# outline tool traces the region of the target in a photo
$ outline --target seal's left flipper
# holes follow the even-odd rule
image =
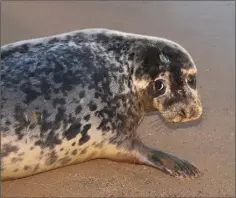
[[[202,175],[202,173],[193,165],[187,161],[179,158],[168,153],[160,150],[150,148],[146,146],[139,141],[134,143],[134,147],[136,154],[137,158],[139,158],[139,161],[145,164],[150,165],[157,168],[166,173],[177,178],[184,179],[193,179]]]

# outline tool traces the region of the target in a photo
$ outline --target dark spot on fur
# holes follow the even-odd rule
[[[91,111],[95,111],[97,109],[97,105],[92,101],[90,101],[88,105],[88,106],[90,110]]]
[[[65,69],[65,66],[64,65],[57,61],[56,60],[55,67],[55,72],[59,73],[63,73]]]
[[[65,148],[60,148],[60,151],[63,151],[64,149]]]
[[[96,128],[103,131],[104,132],[106,132],[110,130],[110,128],[111,127],[107,126],[110,121],[110,119],[104,119],[106,118],[102,119],[102,120],[98,127]]]
[[[18,172],[19,170],[17,167],[16,170],[15,168],[13,172]]]
[[[82,134],[86,134],[91,127],[91,124],[86,124],[85,126],[84,124],[83,130],[81,132]]]
[[[61,165],[65,165],[69,163],[71,160],[72,159],[67,156],[62,158],[58,161],[60,161]]]
[[[24,108],[17,104],[16,106],[15,104],[14,113],[15,113],[14,116],[15,119],[17,124],[14,126],[16,126],[15,131],[16,135],[17,133],[18,139],[22,139],[23,135],[21,132],[30,124],[30,122],[27,118],[26,114],[25,113],[25,108]]]
[[[20,126],[20,127],[15,128],[15,132],[18,136],[18,139],[22,139],[23,135],[22,133],[21,135],[21,133],[24,128],[24,126]]]
[[[68,122],[71,123],[75,123],[76,121],[80,121],[80,118],[77,119],[77,118],[70,113],[69,116]]]
[[[67,139],[68,140],[69,140],[75,137],[79,134],[81,130],[81,126],[83,126],[79,123],[75,123],[71,125],[68,130],[65,131],[65,136]]]
[[[100,97],[100,94],[97,92],[95,92],[94,96],[96,99]]]
[[[5,157],[14,152],[14,153],[18,153],[16,152],[19,151],[19,147],[11,145],[12,144],[3,144],[1,150],[1,156],[4,157]]]
[[[31,130],[33,130],[36,126],[36,124],[34,123],[30,125],[29,128]]]
[[[128,59],[129,61],[133,61],[134,60],[134,56],[135,56],[134,52],[133,52],[128,55]],[[131,73],[132,75],[132,72]]]
[[[87,150],[87,148],[85,148],[79,153],[81,154],[85,154]]]
[[[87,121],[89,121],[90,117],[89,113],[88,115],[84,116],[84,120]]]
[[[48,135],[46,140],[43,145],[46,146],[51,147],[49,148],[54,148],[55,146],[56,145],[61,144],[62,141],[58,138],[58,134],[55,134],[52,130]]]
[[[52,151],[48,157],[45,163],[47,165],[51,165],[56,162],[56,161],[58,158],[58,156],[57,156],[55,151]]]
[[[72,146],[75,146],[76,142],[74,142],[73,141]]]
[[[39,168],[39,164],[38,164],[34,167],[33,172],[34,172],[38,170]]]
[[[77,153],[77,149],[76,149],[72,151],[72,155],[76,155]]]
[[[74,87],[76,85],[80,83],[80,79],[78,75],[77,77],[78,74],[69,69],[68,69],[66,73],[64,73],[62,78],[63,78],[61,87],[60,87],[64,94],[64,95],[68,95],[65,93],[71,91]]]
[[[81,91],[79,94],[79,96],[81,99],[85,97],[85,91]]]
[[[5,124],[9,126],[9,125],[13,124],[8,120],[6,120]]]
[[[19,158],[13,157],[11,160],[12,163],[19,162],[17,161],[22,161],[22,158]]]
[[[25,165],[24,168],[25,172],[26,171],[31,167],[26,165]]]
[[[26,153],[23,152],[21,153],[19,153],[18,156],[22,156]]]
[[[55,98],[52,103],[52,104],[55,109],[58,104],[60,105],[62,105],[66,104],[66,102],[64,98]]]
[[[79,141],[79,145],[81,145],[87,142],[90,138],[87,134],[88,130],[91,128],[91,124],[88,124],[84,125],[84,126],[81,132],[82,136]]]
[[[86,134],[87,135],[82,136],[79,141],[79,145],[82,145],[88,141],[89,141],[90,137]]]
[[[78,105],[75,110],[75,114],[77,115],[81,112],[82,108],[80,105]]]
[[[57,114],[56,114],[54,122],[52,128],[54,130],[56,130],[60,128],[61,122],[65,120],[66,114],[65,115],[66,109],[63,107],[59,107],[57,110]]]
[[[34,144],[35,146],[39,146],[43,143],[42,142],[41,140],[37,140]]]
[[[31,145],[30,150],[33,150],[35,148],[32,146]]]
[[[44,97],[45,100],[47,100],[51,99],[51,86],[47,79],[45,77],[41,79],[40,82],[40,89],[41,93]],[[51,73],[51,71],[48,72]]]
[[[9,130],[9,128],[7,127],[1,127],[0,125],[0,131],[5,132]]]
[[[24,84],[23,84],[21,88],[21,91],[25,93],[26,94],[25,98],[24,103],[29,104],[39,96],[42,94],[36,90],[35,90],[32,88]]]
[[[49,43],[47,44],[53,44],[61,41],[57,38],[53,38],[47,42]]]

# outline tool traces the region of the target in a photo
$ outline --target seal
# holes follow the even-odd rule
[[[167,39],[144,35],[135,34],[106,29],[97,29],[93,28],[75,31],[57,35],[12,43],[1,47],[1,151],[1,168],[2,180],[16,179],[40,173],[64,166],[98,158],[104,158],[118,161],[149,165],[177,178],[191,179],[201,175],[201,171],[191,163],[163,151],[146,146],[137,135],[136,130],[146,113],[152,111],[158,111],[168,122],[184,122],[197,119],[201,116],[202,107],[196,85],[197,68],[189,53],[180,45]]]

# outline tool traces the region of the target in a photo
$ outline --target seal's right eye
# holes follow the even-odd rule
[[[155,88],[155,91],[160,91],[164,88],[164,84],[163,84],[162,80],[156,80],[154,84]]]
[[[159,96],[164,94],[165,92],[165,86],[163,80],[159,79],[160,80],[151,81],[148,86],[147,89],[148,93],[150,96],[155,98]]]

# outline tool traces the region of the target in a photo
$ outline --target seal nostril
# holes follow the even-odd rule
[[[180,111],[182,116],[187,117],[186,111],[184,109],[180,109],[182,110]]]
[[[189,114],[190,117],[195,117],[195,113],[196,114],[193,108],[191,108]]]

